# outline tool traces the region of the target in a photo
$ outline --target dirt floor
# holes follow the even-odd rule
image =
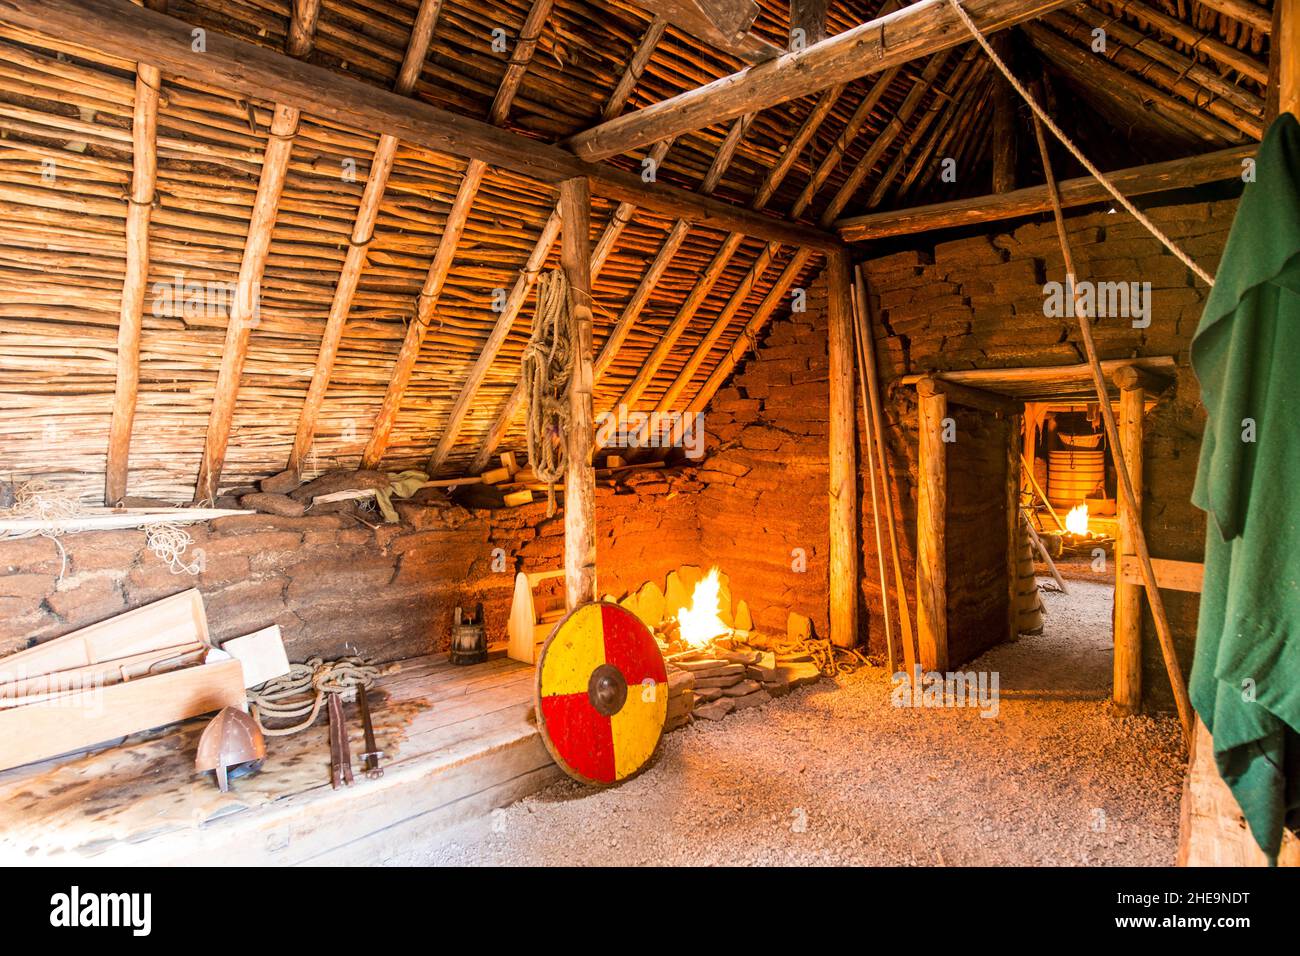
[[[428,846],[415,846],[388,863],[410,865],[846,865],[1173,865],[1183,767],[1175,717],[1113,719],[1108,713],[1110,586],[1072,581],[1070,596],[1047,592],[1048,633],[996,648],[962,670],[997,670],[1004,689],[995,716],[981,717],[981,708],[894,707],[884,669],[867,669],[835,682],[823,680],[759,709],[744,711],[717,723],[700,722],[667,736],[651,769],[617,789],[595,792],[566,780]]]

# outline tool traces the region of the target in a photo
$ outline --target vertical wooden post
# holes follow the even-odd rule
[[[1016,106],[1018,101],[1010,84],[999,74],[993,77],[992,190],[995,194],[1008,192],[1016,188],[1017,149],[1016,130]],[[1005,62],[1010,62],[1011,42],[1014,30],[1007,30],[995,35],[989,40],[995,51]]]
[[[1021,433],[1025,416],[1016,414],[1006,416],[1009,432],[1006,444],[1006,466],[1007,552],[1007,567],[1009,600],[1007,633],[1010,641],[1018,636],[1018,583],[1020,555],[1020,533]]]
[[[560,183],[560,210],[562,225],[561,264],[569,284],[570,327],[574,348],[574,364],[569,391],[570,426],[567,438],[567,467],[564,502],[565,536],[566,605],[569,610],[596,598],[595,481],[593,461],[594,429],[593,396],[593,343],[590,258],[590,205],[589,186],[586,178],[574,178]]]
[[[1114,618],[1113,703],[1118,714],[1127,715],[1136,714],[1141,708],[1141,678],[1143,586],[1124,582],[1123,566],[1133,553],[1134,522],[1140,522],[1143,487],[1142,445],[1145,390],[1141,384],[1124,385],[1121,381],[1119,434],[1122,448],[1112,454],[1122,454],[1123,466],[1129,474],[1138,508],[1137,515],[1129,511],[1124,495],[1119,498],[1119,538],[1116,549],[1116,581]]]
[[[1280,54],[1279,71],[1279,111],[1290,113],[1300,120],[1300,0],[1277,0],[1279,7],[1278,29],[1271,40]]]
[[[918,406],[918,501],[916,570],[917,574],[917,624],[920,667],[926,671],[946,671],[948,664],[946,605],[946,449],[943,439],[943,422],[947,415],[947,395],[930,379],[923,379],[917,383]]]
[[[857,542],[857,482],[853,370],[853,344],[850,267],[846,251],[828,255],[829,306],[828,313],[829,335],[829,558],[830,640],[838,647],[854,647],[858,642],[859,553]]]

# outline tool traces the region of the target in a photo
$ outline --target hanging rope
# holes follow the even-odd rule
[[[523,352],[521,378],[528,406],[527,421],[527,448],[530,463],[537,477],[548,484],[548,517],[554,516],[556,509],[554,485],[564,478],[566,467],[566,437],[570,421],[568,391],[574,360],[572,348],[568,302],[568,282],[561,270],[552,270],[539,278],[537,306],[533,319],[531,337]]]
[[[320,658],[311,658],[305,663],[291,664],[289,674],[267,681],[260,689],[247,691],[251,714],[266,736],[285,736],[307,729],[315,720],[327,693],[352,693],[357,686],[371,687],[381,670],[378,666],[369,664],[359,657],[346,657],[326,663]],[[263,719],[290,720],[303,718],[295,724],[268,729]]]
[[[1025,101],[1033,112],[1061,143],[1106,190],[1149,232],[1176,257],[1206,284],[1213,287],[1215,278],[1201,267],[1127,198],[1119,190],[1082,152],[1053,121],[1014,75],[1006,64],[999,56],[958,0],[948,0],[950,5],[1007,81]]]

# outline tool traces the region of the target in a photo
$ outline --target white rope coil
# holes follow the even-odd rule
[[[146,529],[148,546],[160,560],[167,564],[173,574],[183,574],[198,575],[202,569],[203,562],[200,556],[191,562],[186,562],[183,557],[194,538],[176,523],[166,522],[151,525]]]
[[[1105,189],[1149,232],[1176,257],[1206,284],[1213,287],[1215,280],[1122,193],[1082,152],[1066,135],[1036,101],[999,56],[958,0],[947,1],[1007,81],[1025,101],[1042,122],[1062,144]]]

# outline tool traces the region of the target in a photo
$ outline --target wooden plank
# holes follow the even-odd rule
[[[948,668],[946,586],[946,521],[947,501],[946,446],[942,439],[943,421],[947,416],[947,400],[943,392],[921,396],[918,405],[918,480],[917,531],[917,629],[920,667],[924,670],[946,672]]]
[[[569,387],[569,416],[564,507],[566,594],[568,610],[596,599],[596,549],[593,387],[594,382],[589,242],[590,238],[590,198],[586,179],[572,179],[561,184],[562,247],[561,264],[568,281],[573,363],[572,376]]]
[[[163,511],[148,511],[128,510],[96,514],[88,514],[66,519],[0,519],[0,533],[20,534],[53,530],[62,533],[98,530],[116,530],[148,527],[150,524],[204,522],[230,516],[252,514],[256,511],[240,509],[180,508]]]
[[[1045,185],[1003,193],[840,219],[834,225],[845,241],[854,242],[1017,218],[1051,210],[1050,193]],[[1243,161],[1254,156],[1258,145],[1247,144],[1195,157],[1120,170],[1107,175],[1126,196],[1136,196],[1183,188],[1241,177]],[[1095,180],[1091,176],[1060,182],[1062,207],[1068,208],[1110,201],[1112,196]]]
[[[126,496],[130,445],[138,394],[140,343],[150,258],[149,231],[156,190],[157,166],[157,120],[161,75],[158,69],[148,63],[139,63],[137,69],[132,130],[133,170],[126,222],[126,257],[119,315],[116,376],[105,476],[105,505],[116,505]]]
[[[828,257],[829,306],[828,310],[829,360],[829,609],[830,639],[837,647],[851,648],[858,644],[859,569],[856,442],[852,351],[853,345],[850,270],[847,254],[839,254]]]
[[[197,588],[185,591],[77,630],[0,659],[0,681],[19,679],[86,666],[146,652],[195,643],[210,644],[207,621],[201,594]]]
[[[1123,716],[1137,713],[1141,710],[1142,622],[1143,601],[1141,580],[1136,584],[1125,581],[1122,560],[1116,560],[1117,582],[1114,601],[1114,639],[1112,699],[1117,712]],[[1121,496],[1118,507],[1119,516],[1116,552],[1122,556],[1133,536],[1132,522],[1141,522],[1144,477],[1143,460],[1143,424],[1145,393],[1141,386],[1121,390],[1119,430],[1124,464],[1130,477],[1138,509],[1136,513],[1130,511],[1126,499]]]
[[[688,218],[700,225],[725,231],[738,231],[766,240],[830,250],[839,246],[838,238],[818,229],[790,223],[661,183],[644,183],[638,173],[584,162],[565,150],[373,86],[369,84],[209,30],[206,53],[194,56],[190,24],[133,6],[128,0],[5,0],[0,19],[36,32],[94,37],[95,49],[132,60],[150,62],[169,74],[239,93],[299,107],[317,120],[382,133],[450,155],[477,159],[552,184],[577,176],[587,177],[595,194],[617,201],[627,201],[671,218]]]
[[[237,660],[224,660],[90,690],[74,705],[67,696],[0,711],[0,769],[7,769],[230,706],[244,707],[243,669]]]
[[[651,144],[665,137],[680,135],[844,83],[968,42],[971,38],[947,0],[923,0],[808,47],[726,77],[632,113],[605,122],[570,138],[564,144],[583,160],[596,161]],[[1043,15],[1073,0],[967,0],[963,5],[983,32],[990,33]]]
[[[350,237],[350,243],[332,300],[314,370],[303,405],[287,465],[288,469],[299,471],[310,451],[320,410],[325,398],[343,334],[360,279],[368,260],[369,245],[374,233],[380,206],[393,167],[398,141],[395,136],[385,133],[380,135],[370,163],[370,171]],[[401,67],[393,89],[398,95],[409,96],[421,72],[443,0],[421,0]]]
[[[245,687],[254,687],[274,678],[289,673],[290,668],[279,625],[275,624],[244,636],[228,639],[220,648],[240,662],[243,669]]]
[[[1158,588],[1193,593],[1201,593],[1203,585],[1204,563],[1152,558],[1151,562],[1156,574]],[[1144,582],[1137,561],[1136,555],[1129,553],[1120,556],[1120,572],[1122,581],[1128,584],[1135,584],[1140,588]]]

